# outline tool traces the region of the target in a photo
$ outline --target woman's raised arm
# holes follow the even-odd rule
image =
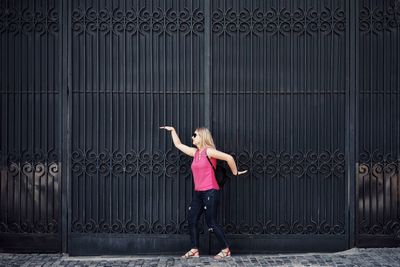
[[[192,157],[194,157],[195,151],[196,153],[196,148],[190,147],[181,143],[180,139],[175,130],[174,127],[168,126],[163,126],[159,128],[162,129],[164,129],[171,132],[171,136],[174,144],[176,148],[183,152],[183,153]]]

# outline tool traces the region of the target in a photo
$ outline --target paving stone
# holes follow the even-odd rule
[[[181,267],[186,266],[190,267],[201,266],[283,266],[329,266],[354,267],[358,266],[362,267],[371,266],[400,267],[400,248],[377,248],[373,249],[354,249],[347,251],[336,253],[313,253],[294,255],[239,255],[219,261],[214,260],[211,256],[202,256],[196,259],[191,259],[185,260],[175,256],[151,257],[142,257],[137,256],[125,257],[92,257],[85,259],[85,257],[80,258],[57,254],[14,254],[0,253],[0,267],[20,266],[29,267],[47,267],[52,266],[75,267],[129,267],[138,266],[145,267],[166,266],[170,267],[174,266]]]

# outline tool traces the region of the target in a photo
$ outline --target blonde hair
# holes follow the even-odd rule
[[[200,146],[203,147],[211,147],[215,149],[215,145],[213,139],[213,138],[209,129],[205,127],[200,127],[196,129],[196,130],[199,135],[200,139]]]

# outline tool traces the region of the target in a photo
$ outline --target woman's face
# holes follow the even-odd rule
[[[197,145],[196,146],[200,143],[200,137],[197,131],[195,131],[192,135],[192,141],[193,145]]]

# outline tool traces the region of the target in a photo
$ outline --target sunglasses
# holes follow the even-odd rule
[[[192,138],[196,138],[197,134],[197,133],[194,132],[192,135]]]

